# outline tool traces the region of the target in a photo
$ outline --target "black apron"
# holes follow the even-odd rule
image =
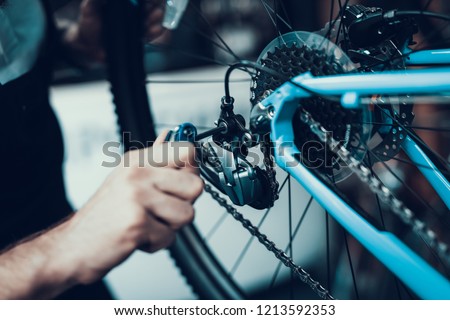
[[[47,229],[61,220],[73,211],[66,198],[62,172],[62,165],[64,154],[63,142],[60,128],[54,113],[49,103],[49,88],[51,80],[52,64],[58,46],[57,38],[51,11],[46,0],[42,2],[46,10],[48,27],[46,40],[37,62],[31,71],[17,79],[0,86],[0,171],[0,250],[4,249],[13,244],[37,232]],[[99,282],[93,285],[76,287],[63,294],[60,298],[67,299],[107,299],[111,297],[103,283]]]

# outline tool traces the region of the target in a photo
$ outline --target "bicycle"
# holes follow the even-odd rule
[[[416,19],[426,15],[445,20],[450,17],[425,10],[407,11],[384,10],[357,5],[348,6],[349,1],[338,1],[339,12],[318,34],[294,31],[276,37],[261,54],[257,62],[241,61],[231,65],[225,76],[225,96],[222,100],[220,114],[215,128],[198,134],[192,124],[183,124],[172,134],[172,139],[196,142],[212,137],[213,142],[199,145],[202,176],[214,187],[207,185],[206,190],[233,217],[277,258],[269,284],[269,296],[255,295],[249,297],[277,297],[277,282],[288,283],[287,296],[294,298],[298,296],[310,298],[309,294],[295,292],[290,284],[295,276],[308,285],[321,298],[334,298],[334,292],[348,298],[359,297],[355,263],[350,256],[375,264],[360,270],[374,274],[363,277],[365,282],[379,282],[365,286],[384,297],[439,299],[450,299],[450,283],[448,279],[449,255],[445,237],[447,231],[450,193],[448,159],[432,150],[413,129],[446,134],[447,128],[431,128],[413,125],[413,103],[421,102],[448,103],[450,68],[441,67],[450,64],[450,52],[446,49],[411,51],[410,46],[418,25]],[[146,93],[142,46],[140,35],[139,3],[124,1],[109,1],[106,14],[108,25],[107,46],[111,82],[121,131],[132,133],[134,140],[153,141],[156,136]],[[226,264],[205,239],[198,225],[191,225],[181,231],[170,252],[200,298],[241,299],[247,297],[253,288],[244,290],[234,274],[254,240],[247,241],[241,254],[227,272]],[[325,209],[326,239],[325,259],[339,269],[333,272],[330,265],[313,270],[328,284],[342,282],[342,266],[348,264],[353,283],[330,291],[299,265],[294,254],[293,242],[309,209],[313,206],[313,197]],[[404,183],[399,173],[390,168],[389,161],[417,166],[441,199],[432,205],[409,185],[393,191],[381,182],[378,166],[391,173],[396,182]],[[285,185],[289,188],[288,244],[281,248],[259,231]],[[253,77],[250,122],[248,128],[242,116],[234,114],[230,85],[230,72],[237,69],[249,71]],[[312,196],[302,207],[300,218],[292,218],[291,176]],[[361,188],[372,191],[373,211],[368,204],[358,203],[358,195],[342,189],[342,181],[354,179],[355,175],[361,182]],[[254,223],[231,206],[225,195],[237,206],[247,205],[265,210]],[[359,249],[353,240],[357,240],[396,277],[392,285],[385,285],[384,280],[391,277],[390,272],[378,271],[379,265]],[[275,25],[288,23],[274,5],[261,1]],[[260,146],[264,163],[259,166],[247,161],[250,151]],[[430,212],[419,217],[408,206],[423,208]],[[274,169],[275,163],[289,174],[285,179]],[[396,191],[414,195],[413,201],[395,195]],[[332,224],[333,219],[346,230],[342,237],[336,236],[340,229]],[[225,219],[223,214],[214,224],[215,229]],[[408,71],[407,66],[425,66],[421,69]],[[288,267],[280,276],[281,263]],[[370,292],[361,297],[375,297]],[[409,156],[410,160],[405,159],[400,151]]]

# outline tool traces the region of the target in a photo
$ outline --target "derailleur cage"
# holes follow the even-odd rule
[[[270,178],[268,173],[259,167],[250,163],[246,158],[248,154],[248,149],[257,145],[258,143],[254,136],[246,127],[244,116],[234,113],[233,98],[228,99],[222,98],[220,118],[216,121],[216,128],[203,133],[198,134],[195,126],[190,123],[181,124],[168,134],[166,141],[188,141],[197,144],[200,155],[197,156],[202,176],[222,192],[226,194],[235,205],[249,205],[256,209],[264,209],[273,206],[273,200],[267,196],[267,190],[270,190]],[[211,135],[216,147],[208,141],[200,145],[198,141]]]

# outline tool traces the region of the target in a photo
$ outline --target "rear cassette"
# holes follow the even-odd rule
[[[293,119],[293,125],[295,137],[294,143],[301,152],[300,156],[303,163],[310,168],[319,170],[319,172],[332,176],[339,181],[347,177],[352,172],[342,165],[327,146],[317,139],[316,135],[300,120],[300,114],[303,109],[307,111],[329,131],[333,132],[333,137],[349,149],[355,158],[361,160],[365,153],[363,146],[368,140],[370,132],[369,112],[361,110],[352,110],[344,109],[339,103],[319,97],[298,100],[298,109]],[[251,101],[254,105],[264,96],[265,92],[274,90],[283,84],[283,79],[292,78],[302,73],[309,72],[314,76],[321,76],[339,74],[350,72],[355,69],[349,58],[335,45],[321,36],[306,32],[291,32],[272,41],[261,54],[258,62],[264,66],[280,73],[280,77],[273,76],[266,73],[260,72],[254,76],[251,91]]]

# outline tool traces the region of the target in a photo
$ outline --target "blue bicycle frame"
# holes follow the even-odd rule
[[[437,68],[397,72],[387,72],[368,74],[352,74],[322,77],[313,77],[308,72],[291,80],[300,86],[287,82],[262,101],[263,106],[272,106],[276,109],[271,125],[271,134],[277,151],[275,156],[277,164],[294,178],[351,234],[402,281],[422,299],[450,299],[450,282],[401,241],[392,233],[379,230],[373,226],[330,189],[294,156],[301,153],[294,144],[294,135],[292,125],[292,119],[297,106],[298,99],[310,97],[312,92],[325,96],[341,96],[342,105],[347,108],[363,108],[360,98],[374,94],[387,95],[421,95],[450,93],[450,68]],[[411,137],[406,136],[402,148],[419,168],[445,203],[450,209],[450,185],[448,181]],[[422,64],[432,57],[434,50],[430,52],[410,54],[408,64]],[[450,50],[440,53],[439,63],[450,63]]]
[[[437,50],[426,50],[414,52],[408,55],[405,59],[406,64],[411,65],[429,65],[450,64],[450,49],[439,49]]]

